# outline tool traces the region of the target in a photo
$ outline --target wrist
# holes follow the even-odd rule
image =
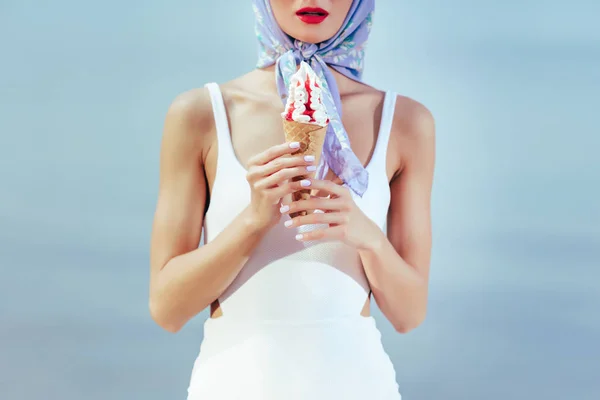
[[[363,236],[363,241],[359,247],[359,253],[368,254],[376,254],[380,252],[383,248],[387,239],[385,234],[376,224],[372,222],[370,231],[371,233]]]
[[[265,233],[269,228],[269,226],[263,223],[261,219],[253,211],[249,205],[248,207],[244,209],[240,216],[245,232],[250,235],[261,235]]]

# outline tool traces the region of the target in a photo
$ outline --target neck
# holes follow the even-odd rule
[[[340,96],[356,91],[357,82],[341,74],[334,69],[328,66],[328,68],[332,73],[336,82]],[[262,87],[268,87],[272,88],[277,93],[277,88],[273,76],[275,72],[275,64],[265,68],[255,70],[260,79],[263,79],[262,84],[266,86]]]

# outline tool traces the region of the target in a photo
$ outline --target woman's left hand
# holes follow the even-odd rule
[[[280,210],[282,214],[287,214],[300,211],[307,211],[322,210],[324,213],[311,213],[304,216],[298,216],[285,222],[285,227],[292,228],[312,224],[327,224],[327,227],[313,230],[296,235],[296,239],[300,241],[327,240],[339,240],[360,250],[373,248],[381,239],[383,233],[379,227],[363,213],[354,201],[349,189],[329,180],[311,180],[296,181],[297,189],[313,189],[320,194],[325,193],[328,197],[311,196],[311,199],[294,201],[289,204],[283,204]]]

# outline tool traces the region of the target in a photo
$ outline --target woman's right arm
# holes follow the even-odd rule
[[[310,164],[299,157],[282,157],[297,150],[288,144],[275,146],[249,160],[248,180],[252,191],[252,202],[212,241],[198,249],[203,221],[206,198],[206,182],[203,159],[206,148],[206,139],[214,128],[211,101],[206,89],[198,89],[179,96],[170,107],[166,117],[161,147],[159,192],[152,232],[150,258],[150,283],[149,304],[151,315],[158,325],[171,332],[176,332],[188,321],[208,306],[223,293],[240,271],[263,236],[280,218],[278,202],[280,198],[292,191],[285,181],[294,176],[306,174],[306,166]]]

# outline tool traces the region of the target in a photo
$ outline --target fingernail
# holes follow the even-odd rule
[[[293,221],[292,220],[288,220],[284,222],[284,226],[286,227],[290,227],[292,225]]]
[[[301,234],[297,234],[295,237],[296,240],[301,240],[303,239],[303,235]]]
[[[307,166],[306,169],[308,171],[316,171],[316,169],[317,167],[313,165],[309,165],[311,166]]]
[[[315,161],[315,156],[310,155],[306,155],[305,157],[304,155],[304,160],[307,162],[311,162]]]
[[[295,149],[300,148],[300,143],[298,142],[290,142],[289,145],[290,148]]]
[[[306,179],[300,181],[301,186],[306,187],[311,185],[311,181]]]
[[[280,209],[280,213],[284,213],[288,211],[289,211],[290,207],[287,205],[282,205]]]

